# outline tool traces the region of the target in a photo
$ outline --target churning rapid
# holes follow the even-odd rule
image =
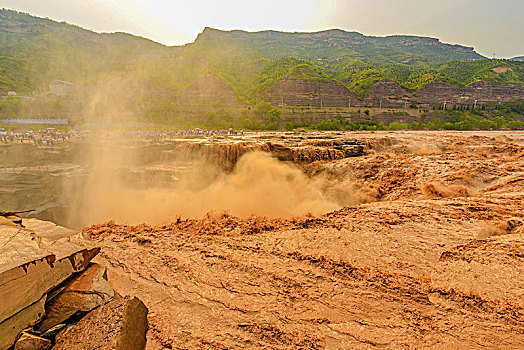
[[[29,144],[9,144],[2,148],[6,161],[1,184],[11,192],[0,192],[0,199],[9,207],[33,210],[32,215],[70,227],[78,228],[112,219],[129,224],[140,223],[159,224],[181,218],[200,218],[210,211],[219,212],[226,211],[237,216],[263,215],[270,217],[287,217],[308,214],[318,215],[360,202],[368,195],[359,196],[353,185],[352,178],[346,175],[327,178],[322,172],[317,172],[314,165],[326,161],[362,156],[364,145],[348,135],[318,139],[321,135],[306,137],[296,134],[287,134],[285,140],[277,133],[239,135],[183,136],[173,133],[135,131],[131,132],[94,130],[77,135],[67,142],[48,147],[39,147]]]
[[[201,187],[189,182],[206,176],[189,175],[167,191],[148,195],[141,190],[115,187],[114,195],[108,180],[106,198],[115,200],[111,203],[101,201],[103,206],[117,205],[122,211],[149,208],[145,214],[134,210],[133,215],[157,215],[153,221],[178,211],[196,215],[210,208],[227,207],[238,214],[260,211],[274,216],[308,211],[325,211],[342,203],[331,199],[331,192],[344,193],[343,198],[367,199],[369,203],[345,207],[318,217],[280,218],[249,217],[244,219],[219,212],[194,219],[178,219],[163,225],[122,225],[119,219],[85,228],[84,232],[102,246],[100,261],[107,265],[111,281],[119,291],[138,296],[150,307],[148,345],[152,349],[179,348],[321,349],[408,348],[478,348],[484,346],[495,349],[521,348],[524,343],[524,325],[522,257],[524,252],[524,133],[515,133],[508,138],[499,134],[482,132],[477,134],[419,133],[357,134],[367,144],[364,156],[301,165],[306,174],[324,173],[324,178],[310,178],[293,166],[276,161],[269,154],[258,152],[243,155],[232,172],[213,176]],[[334,176],[340,186],[348,177],[352,182],[339,191],[328,182]],[[325,141],[339,136],[325,133]],[[93,198],[104,198],[103,192]]]
[[[125,158],[108,155],[97,157],[82,193],[78,198],[75,209],[89,222],[100,222],[112,219],[125,223],[138,223],[143,222],[155,224],[171,221],[178,217],[201,217],[211,211],[227,211],[236,216],[262,215],[274,217],[281,216],[300,216],[308,213],[318,215],[341,208],[341,205],[329,197],[321,179],[310,179],[297,167],[279,161],[268,153],[258,151],[247,153],[241,157],[231,173],[220,171],[217,164],[199,162],[198,166],[185,173],[182,178],[166,186],[152,186],[142,188],[124,181],[119,176],[116,160]],[[217,173],[213,176],[209,176],[209,172]],[[212,167],[215,169],[202,169],[206,167]]]

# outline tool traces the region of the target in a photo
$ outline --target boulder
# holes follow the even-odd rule
[[[116,299],[92,311],[78,322],[75,327],[57,341],[53,349],[60,350],[68,350],[72,349],[79,350],[105,349],[118,350],[142,350],[145,348],[147,327],[147,315],[148,311],[144,304],[137,298],[126,297],[122,299]]]
[[[24,332],[15,345],[13,350],[47,350],[51,348],[52,344],[50,340],[43,338],[37,336],[29,333]]]
[[[38,331],[43,332],[58,324],[63,323],[71,317],[81,315],[87,313],[95,308],[108,302],[115,297],[115,292],[112,287],[107,281],[107,275],[106,268],[98,264],[91,264],[88,268],[82,272],[70,278],[57,288],[57,296],[49,295],[45,308],[46,314],[45,318],[37,328]]]
[[[58,285],[74,273],[85,269],[91,259],[100,251],[97,247],[80,233],[60,227],[50,223],[34,219],[24,219],[25,228],[17,226],[7,219],[0,221],[0,345],[0,350],[10,346],[14,343],[14,339],[10,336],[12,329],[6,330],[6,324],[15,324],[17,334],[30,325],[41,311],[33,306],[45,298],[46,293]],[[28,324],[23,324],[22,319],[31,320]],[[27,315],[28,310],[34,311],[32,316]],[[7,346],[3,346],[8,340],[13,342]],[[24,317],[17,314],[24,311]],[[37,317],[42,318],[43,313]]]

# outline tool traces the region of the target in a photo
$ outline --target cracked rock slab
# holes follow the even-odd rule
[[[59,291],[57,295],[50,298],[46,305],[46,315],[42,323],[38,326],[37,330],[43,332],[58,324],[63,323],[71,317],[75,315],[87,313],[92,310],[112,300],[115,296],[115,292],[107,280],[106,268],[98,264],[91,264],[87,269],[65,281],[58,289]]]
[[[0,349],[4,350],[10,348],[16,341],[21,331],[26,328],[34,325],[41,320],[44,314],[44,307],[46,298],[45,294],[41,299],[18,312],[13,316],[0,323]]]
[[[18,315],[22,311],[26,312],[33,305],[43,299],[48,292],[76,272],[84,270],[88,265],[90,261],[100,250],[80,233],[57,226],[53,224],[34,219],[24,220],[25,228],[19,227],[6,220],[0,221],[0,297],[0,339],[0,343],[5,345],[8,339],[13,343],[0,347],[1,350],[12,345],[16,339],[12,339],[5,328],[5,324],[12,322],[11,318],[18,320],[23,319],[34,320],[39,311],[33,309],[34,315],[25,318]],[[15,330],[17,334],[30,325],[17,322]]]
[[[121,299],[116,299],[94,310],[77,323],[77,325],[61,338],[58,341],[53,349],[60,350],[90,350],[94,349],[109,350],[144,350],[146,342],[146,334],[148,326],[147,316],[148,310],[141,300],[135,297],[128,297]]]

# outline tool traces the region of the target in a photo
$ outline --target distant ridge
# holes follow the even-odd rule
[[[150,40],[123,33],[100,34],[71,25],[8,10],[0,10],[0,92],[15,91],[26,93],[46,91],[49,82],[56,79],[74,83],[81,87],[86,85],[95,86],[100,79],[132,79],[134,86],[126,97],[138,101],[146,96],[148,100],[157,98],[180,101],[185,99],[194,103],[220,103],[219,95],[230,103],[253,104],[265,98],[270,90],[275,94],[275,86],[287,86],[282,80],[297,82],[294,86],[313,86],[299,81],[328,83],[314,86],[329,86],[335,91],[349,91],[362,102],[378,82],[391,82],[379,85],[385,94],[410,94],[436,81],[435,87],[442,86],[463,88],[471,84],[484,81],[496,84],[524,85],[524,63],[516,60],[501,60],[487,59],[468,46],[443,43],[437,38],[405,35],[378,37],[336,29],[305,33],[301,32],[290,33],[269,30],[256,32],[237,30],[226,31],[207,27],[199,34],[194,42],[180,47],[167,47]],[[489,85],[476,84],[480,88]]]
[[[207,27],[197,37],[196,42],[216,38],[222,40],[233,40],[241,42],[248,41],[264,54],[275,57],[282,57],[284,49],[297,56],[307,56],[307,49],[321,48],[349,49],[354,50],[356,57],[364,55],[368,58],[374,53],[369,50],[373,48],[395,50],[408,54],[419,55],[424,58],[439,62],[445,62],[455,60],[477,60],[487,58],[475,52],[474,47],[442,43],[438,38],[402,35],[394,35],[382,37],[376,36],[367,36],[357,32],[350,32],[339,29],[333,29],[316,32],[283,32],[270,30],[253,32],[238,30],[225,31]]]

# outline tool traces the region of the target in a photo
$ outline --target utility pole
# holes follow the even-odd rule
[[[444,101],[443,110],[447,110],[446,109],[447,100]]]
[[[381,110],[382,106],[381,108],[382,104],[382,100],[380,100],[379,107]]]
[[[351,99],[349,99],[348,102],[348,108],[351,108]]]
[[[323,105],[323,102],[321,97],[320,102],[320,106],[322,109]]]

